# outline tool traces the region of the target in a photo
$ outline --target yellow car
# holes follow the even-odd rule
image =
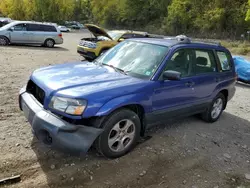
[[[150,35],[146,32],[133,31],[125,30],[115,30],[105,31],[104,29],[92,24],[86,24],[85,27],[95,36],[91,38],[84,38],[82,39],[77,47],[77,52],[87,60],[90,61],[94,60],[97,57],[120,42],[126,39],[133,38],[139,38],[150,37]]]

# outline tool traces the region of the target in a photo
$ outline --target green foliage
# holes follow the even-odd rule
[[[231,53],[235,54],[244,55],[250,54],[250,43],[246,41],[221,41],[221,44],[227,48],[231,51]]]
[[[245,20],[248,21],[250,21],[250,0],[248,0],[248,7],[249,5],[248,9]]]
[[[9,17],[15,20],[35,20],[40,21],[59,22],[71,19],[76,20],[88,20],[88,16],[90,16],[90,5],[89,0],[0,0],[0,12],[4,15]]]
[[[250,29],[250,0],[175,0],[0,0],[0,13],[13,19],[24,20],[31,20],[57,22],[61,22],[67,20],[76,20],[90,22],[112,28],[149,30],[147,31],[169,35],[174,34],[181,34],[192,35],[196,37],[203,37],[214,38],[212,37],[234,38],[238,37]]]

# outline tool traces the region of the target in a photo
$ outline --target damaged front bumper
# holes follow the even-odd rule
[[[21,110],[23,111],[25,116],[31,125],[32,126],[32,130],[35,136],[41,141],[45,144],[49,146],[60,150],[66,152],[81,154],[85,154],[89,149],[97,137],[102,133],[102,129],[99,129],[92,127],[81,125],[77,125],[71,124],[65,121],[48,111],[44,109],[42,105],[30,94],[21,89],[19,97],[19,102]]]

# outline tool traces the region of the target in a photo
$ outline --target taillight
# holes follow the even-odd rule
[[[58,34],[59,37],[63,37],[62,36],[61,32],[60,34]]]

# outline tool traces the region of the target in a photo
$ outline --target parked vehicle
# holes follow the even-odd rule
[[[10,18],[0,17],[0,28],[5,25],[6,25],[12,21]]]
[[[44,45],[44,46],[52,48],[56,44],[62,44],[63,40],[62,35],[59,29],[53,25],[36,22],[24,21],[14,21],[0,28],[0,45],[17,44],[29,44]]]
[[[82,28],[78,25],[75,24],[73,25],[68,26],[69,28],[77,30],[81,29]]]
[[[144,135],[145,130],[157,124],[166,122],[170,118],[177,118],[196,114],[200,114],[203,119],[208,122],[213,122],[217,121],[230,100],[234,95],[235,91],[236,75],[233,60],[229,51],[220,45],[216,45],[193,42],[189,40],[177,38],[169,39],[159,39],[146,38],[142,39],[129,39],[120,43],[98,58],[93,62],[80,62],[57,65],[39,69],[33,72],[27,85],[20,91],[19,100],[21,109],[32,126],[33,131],[37,138],[47,145],[66,151],[86,153],[93,144],[101,154],[110,158],[120,157],[134,148],[140,136]],[[227,63],[226,69],[222,68],[223,63]],[[221,58],[222,53],[227,61]]]
[[[58,26],[59,30],[62,32],[70,32],[71,30],[72,29],[65,27],[67,26]]]
[[[234,61],[235,67],[238,77],[238,81],[239,81],[250,84],[250,61],[249,61],[242,57],[238,56],[235,56],[233,57]]]
[[[65,21],[65,25],[69,28],[78,30],[83,28],[84,26],[80,23],[76,21]]]
[[[117,30],[105,31],[104,29],[92,24],[86,24],[85,27],[92,33],[94,37],[88,38],[82,38],[78,46],[77,47],[77,52],[87,60],[90,61],[94,60],[97,57],[101,54],[106,52],[106,51],[125,39],[134,38],[140,38],[149,37],[149,35],[147,32],[143,32],[124,30]]]

